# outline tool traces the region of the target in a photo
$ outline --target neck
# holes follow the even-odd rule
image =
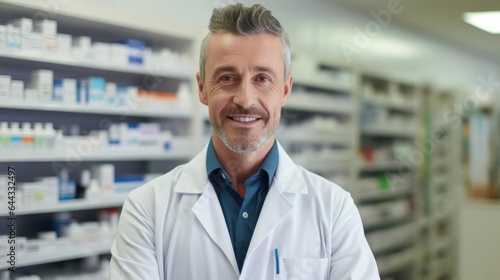
[[[230,176],[236,190],[244,197],[246,193],[246,188],[244,183],[249,177],[257,172],[264,161],[265,158],[271,149],[274,143],[274,136],[270,137],[264,144],[255,151],[248,153],[237,153],[228,148],[219,138],[217,135],[213,135],[212,139],[215,152],[220,163],[223,168]]]

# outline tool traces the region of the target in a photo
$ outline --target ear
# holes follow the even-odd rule
[[[203,82],[201,78],[199,71],[196,75],[196,79],[197,79],[199,99],[201,103],[208,106],[208,102],[206,94],[204,91],[204,87]]]
[[[288,103],[291,93],[293,81],[293,75],[290,73],[288,77],[286,79],[284,87],[284,91],[282,101],[281,107],[285,106]]]

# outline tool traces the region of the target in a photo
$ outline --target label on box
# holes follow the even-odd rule
[[[0,98],[2,99],[10,97],[11,78],[10,76],[4,75],[0,75]]]
[[[0,47],[6,47],[7,45],[7,27],[4,25],[0,25]]]

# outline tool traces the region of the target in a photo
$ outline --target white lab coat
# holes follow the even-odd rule
[[[275,176],[264,203],[240,274],[222,211],[214,189],[208,179],[206,168],[206,148],[191,161],[131,192],[124,204],[119,223],[119,230],[112,247],[112,258],[110,266],[110,280],[136,279],[141,280],[225,280],[240,279],[247,280],[288,279],[320,280],[324,279],[339,280],[380,280],[375,260],[364,235],[361,219],[350,195],[334,183],[314,174],[295,164],[279,144],[279,162]],[[275,248],[278,248],[280,273],[278,275]]]

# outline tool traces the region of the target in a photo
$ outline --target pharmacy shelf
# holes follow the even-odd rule
[[[82,105],[75,105],[58,103],[54,102],[34,101],[1,100],[0,101],[0,108],[10,109],[27,110],[47,111],[56,112],[66,112],[88,114],[118,115],[125,116],[153,117],[187,119],[192,117],[192,112],[189,110],[180,110],[173,104],[168,109],[162,110],[138,109],[133,109],[126,107],[119,107],[113,108],[102,106],[102,107]]]
[[[414,105],[403,103],[399,103],[391,102],[388,100],[373,100],[363,99],[364,103],[378,107],[381,107],[392,110],[402,112],[412,113],[416,113],[417,109],[418,108]]]
[[[412,129],[410,129],[407,127],[387,127],[375,126],[372,126],[368,127],[362,127],[360,133],[361,131],[362,136],[366,136],[389,137],[395,137],[412,138],[416,136],[416,132],[417,130],[416,128]]]
[[[332,131],[328,132],[308,131],[288,131],[286,128],[281,131],[278,131],[277,133],[279,141],[289,143],[289,142],[304,143],[329,144],[334,144],[346,146],[350,146],[353,144],[352,137],[352,132],[346,130]]]
[[[390,188],[388,189],[380,190],[366,191],[362,191],[352,194],[359,200],[379,200],[391,198],[398,198],[404,196],[408,196],[414,193],[413,192],[412,190],[408,188],[394,189],[396,188]]]
[[[306,167],[310,170],[314,172],[320,172],[320,173],[336,171],[347,169],[351,158],[349,152],[342,151],[337,153],[334,155],[327,156],[315,154],[290,154],[290,157],[298,164]]]
[[[314,78],[309,78],[297,76],[294,79],[293,83],[297,85],[302,85],[314,88],[332,91],[343,92],[350,94],[352,91],[353,84],[346,82],[341,82],[333,80],[322,79]]]
[[[404,269],[411,266],[415,260],[415,250],[412,248],[386,256],[378,258],[377,261],[380,275],[385,275],[391,273]]]
[[[110,252],[113,239],[111,238],[90,242],[60,242],[61,244],[52,250],[47,250],[34,253],[18,253],[16,259],[16,267],[23,267],[69,260],[104,254],[109,254]],[[0,269],[6,269],[10,267],[6,261],[6,256],[2,256],[0,259],[5,260],[0,263]]]
[[[406,246],[413,245],[415,238],[414,223],[409,223],[404,225],[396,227],[392,229],[381,230],[366,234],[367,240],[374,254],[378,254]]]
[[[104,195],[100,197],[94,197],[90,199],[77,199],[64,201],[60,201],[55,204],[46,204],[38,203],[40,204],[22,205],[16,205],[15,216],[24,215],[48,213],[62,212],[67,211],[74,211],[94,209],[118,207],[122,206],[127,196],[127,193],[118,193],[116,194]],[[10,214],[6,206],[4,211],[0,211],[0,216],[4,217]]]
[[[352,114],[354,109],[354,105],[350,104],[335,103],[335,100],[327,102],[316,101],[313,97],[303,96],[307,94],[301,94],[300,96],[298,95],[291,99],[284,108],[285,109],[310,112],[318,113],[339,114]]]
[[[392,217],[378,217],[374,219],[368,219],[365,221],[363,221],[363,226],[364,224],[365,229],[370,229],[372,228],[385,226],[402,223],[403,222],[408,222],[413,220],[413,216],[410,214],[403,214],[405,215],[401,215]]]
[[[105,71],[112,73],[122,73],[155,77],[165,77],[177,79],[188,80],[193,77],[187,73],[180,73],[173,69],[171,71],[155,69],[149,69],[141,65],[118,65],[107,62],[103,62],[77,58],[72,56],[53,52],[46,52],[17,49],[2,47],[4,48],[0,48],[0,64],[6,64],[12,60],[41,63],[43,64],[61,66],[67,66],[75,68],[82,68]]]
[[[391,160],[387,161],[380,161],[371,163],[359,162],[360,170],[361,171],[367,172],[395,170],[400,168],[404,168],[405,167],[402,163],[401,161],[395,160]]]
[[[157,148],[108,148],[106,149],[97,149],[88,154],[81,154],[75,149],[59,149],[49,152],[29,152],[23,151],[15,152],[11,150],[2,153],[2,157],[0,158],[0,162],[6,162],[10,163],[17,162],[39,162],[78,161],[130,161],[135,160],[139,161],[166,160],[179,160],[188,159],[193,156],[193,152],[188,150],[180,149],[174,149],[167,151]]]

